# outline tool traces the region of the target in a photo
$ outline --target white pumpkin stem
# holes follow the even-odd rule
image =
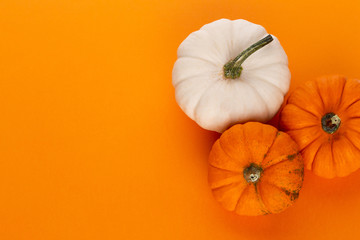
[[[224,65],[224,74],[226,78],[230,78],[234,79],[240,77],[241,73],[243,69],[241,65],[249,56],[255,52],[268,44],[273,41],[273,37],[270,34],[265,37],[257,42],[253,44],[242,52],[235,58]]]

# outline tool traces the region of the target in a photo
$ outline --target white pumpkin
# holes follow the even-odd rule
[[[243,20],[234,20],[222,19],[205,25],[199,30],[190,34],[180,45],[177,52],[178,58],[175,63],[172,74],[172,82],[175,89],[176,101],[184,112],[192,119],[205,129],[222,132],[234,124],[250,121],[256,121],[265,122],[272,118],[278,111],[289,88],[291,75],[288,66],[287,56],[277,38],[268,34],[262,26]],[[226,69],[223,67],[227,64]]]

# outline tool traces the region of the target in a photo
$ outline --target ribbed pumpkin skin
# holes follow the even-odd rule
[[[297,144],[285,133],[279,131],[274,127],[256,122],[247,122],[249,123],[235,125],[224,132],[221,136],[214,144],[210,153],[209,160],[209,183],[215,198],[224,208],[230,211],[234,211],[240,215],[262,215],[281,212],[290,206],[297,198],[303,182],[303,172],[304,168],[302,159]],[[258,182],[248,182],[244,177],[244,170],[253,165],[261,167],[262,171]]]
[[[293,92],[290,96],[280,116],[280,128],[289,134],[299,145],[304,161],[306,168],[313,171],[316,175],[328,178],[340,177],[349,175],[360,167],[360,80],[348,79],[346,77],[334,75],[321,77],[314,81],[307,82]],[[324,115],[330,112],[335,113],[341,119],[341,123],[337,131],[331,134],[324,131],[322,127],[321,120]]]

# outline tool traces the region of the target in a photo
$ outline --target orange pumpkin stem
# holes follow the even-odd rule
[[[261,172],[263,171],[261,167],[257,166],[257,165],[252,163],[249,167],[245,168],[243,172],[244,177],[248,183],[254,183],[258,182],[261,176]]]
[[[323,130],[328,133],[331,134],[335,133],[338,129],[339,128],[341,123],[341,119],[334,113],[328,113],[324,115],[321,120]]]

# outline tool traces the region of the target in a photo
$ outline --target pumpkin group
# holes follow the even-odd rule
[[[311,170],[317,175],[327,178],[340,177],[349,175],[360,167],[360,80],[348,79],[342,76],[333,75],[321,77],[314,81],[307,82],[294,91],[288,99],[287,104],[282,111],[280,117],[280,128],[285,131],[298,143],[307,169]]]
[[[235,125],[224,132],[221,136],[214,144],[209,156],[209,183],[215,198],[226,209],[241,215],[262,215],[281,212],[291,205],[298,198],[303,180],[303,172],[304,168],[302,159],[297,144],[292,140],[288,134],[279,131],[275,128],[271,126],[256,122],[248,122],[248,123]]]

